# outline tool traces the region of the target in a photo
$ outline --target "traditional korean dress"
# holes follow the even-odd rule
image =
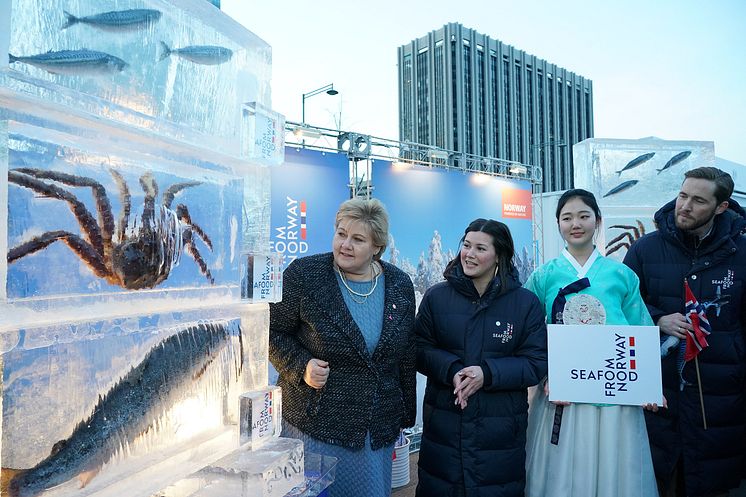
[[[533,396],[529,416],[527,443],[527,497],[643,497],[658,496],[643,411],[642,407],[632,406],[581,404],[575,403],[562,408],[560,431],[557,437],[555,422],[555,405],[549,402],[541,384]],[[611,325],[653,325],[652,321],[640,296],[638,278],[627,266],[602,256],[596,249],[582,267],[566,249],[559,257],[538,268],[529,278],[524,286],[535,293],[544,305],[550,323],[564,322],[555,302],[561,289],[568,304],[563,306],[565,313],[569,312],[574,298],[592,305],[575,306],[575,314],[579,308],[591,314],[590,319],[598,319],[600,314],[605,314],[605,323]],[[583,322],[583,316],[575,315],[574,323]]]

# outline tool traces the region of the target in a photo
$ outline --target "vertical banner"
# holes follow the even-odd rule
[[[298,257],[330,251],[333,234],[335,215],[340,204],[349,198],[349,163],[346,155],[286,147],[284,163],[271,169],[271,231],[270,250],[285,255],[283,268]]]

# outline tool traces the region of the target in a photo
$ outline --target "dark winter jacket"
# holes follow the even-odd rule
[[[366,433],[370,432],[372,449],[393,444],[401,428],[413,426],[416,415],[416,387],[414,321],[415,304],[413,286],[409,276],[394,266],[381,261],[385,284],[383,329],[375,352],[370,355],[361,332],[345,304],[333,267],[333,254],[325,253],[295,260],[283,272],[283,301],[270,305],[269,357],[279,374],[278,384],[282,389],[283,418],[310,436],[327,443],[353,448],[361,448],[365,445]],[[307,363],[312,357],[328,361],[330,370],[326,385],[320,390],[313,389],[304,382],[303,377]]]
[[[481,298],[470,279],[464,276],[461,265],[457,263],[445,272],[447,281],[435,285],[427,291],[419,308],[415,326],[417,334],[417,370],[428,377],[423,409],[424,428],[419,459],[419,482],[416,495],[423,497],[459,495],[487,497],[492,496],[523,496],[525,484],[525,451],[527,420],[527,388],[538,383],[547,372],[546,328],[542,306],[534,294],[522,288],[513,274],[505,291],[501,296],[499,278],[495,278]],[[482,367],[485,379],[483,388],[469,398],[465,411],[454,403],[452,377],[462,367],[477,365]]]
[[[746,328],[746,238],[741,233],[746,227],[746,216],[739,205],[732,201],[728,210],[716,217],[713,230],[695,249],[695,241],[675,227],[675,200],[657,211],[655,218],[659,230],[645,236],[631,246],[624,261],[639,276],[641,293],[655,322],[662,316],[674,313],[685,314],[684,281],[685,277],[697,301],[706,305],[720,296],[722,306],[712,305],[706,312],[713,333],[707,338],[709,345],[698,356],[708,429],[704,431],[694,361],[685,364],[682,375],[688,384],[681,391],[675,351],[662,359],[664,394],[668,402],[668,409],[662,409],[656,414],[645,412],[656,475],[668,481],[678,460],[683,457],[687,495],[701,495],[738,486],[746,461]]]

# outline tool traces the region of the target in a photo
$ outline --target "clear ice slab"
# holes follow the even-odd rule
[[[281,497],[305,482],[304,469],[304,454],[302,441],[288,438],[274,438],[263,445],[261,451],[252,451],[242,447],[201,470],[155,494],[154,497]]]

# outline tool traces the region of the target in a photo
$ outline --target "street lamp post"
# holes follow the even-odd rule
[[[306,99],[319,94],[324,93],[331,95],[336,95],[340,92],[334,89],[333,84],[328,84],[321,87],[306,93],[302,93],[302,125],[306,126],[305,125],[305,103]]]

